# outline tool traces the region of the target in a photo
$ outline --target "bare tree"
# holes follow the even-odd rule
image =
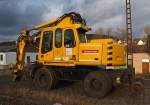
[[[106,35],[104,34],[109,35],[111,36],[113,32],[112,29],[113,28],[103,28],[102,27],[98,28],[95,32],[96,34],[101,35]]]
[[[115,39],[119,39],[123,41],[127,40],[126,39],[126,29],[122,28],[118,28],[114,30],[115,29],[109,28],[100,28],[102,27],[98,28],[95,32],[95,34],[97,34],[101,36],[106,35],[108,35],[108,37],[111,37]]]
[[[147,48],[150,55],[150,26],[146,26],[144,29],[144,31],[147,35]]]
[[[105,29],[106,34],[110,36],[112,36],[113,30],[112,32],[112,28],[109,28]]]
[[[150,26],[147,26],[144,28],[144,32],[148,35],[150,35]]]
[[[95,34],[102,35],[104,35],[104,29],[102,27],[98,28],[95,32]]]
[[[149,54],[150,54],[150,35],[148,35],[147,42],[147,46]]]
[[[117,28],[113,33],[113,36],[117,37],[118,39],[123,40],[125,41],[126,39],[126,29],[121,28]]]

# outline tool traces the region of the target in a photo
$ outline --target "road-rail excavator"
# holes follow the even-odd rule
[[[18,38],[17,43],[17,61],[16,65],[13,69],[13,79],[16,81],[20,80],[24,76],[26,71],[28,71],[30,76],[34,81],[35,85],[39,88],[46,89],[50,89],[55,88],[60,80],[83,81],[83,90],[87,96],[98,97],[104,97],[107,93],[111,91],[112,87],[118,83],[122,83],[125,81],[125,77],[129,77],[133,73],[128,73],[129,70],[124,68],[126,64],[126,56],[125,45],[116,43],[112,38],[98,39],[88,40],[85,34],[92,29],[86,24],[85,19],[81,17],[81,15],[75,12],[71,12],[63,15],[52,21],[36,26],[31,29],[23,30]],[[26,67],[24,62],[25,58],[26,48],[29,44],[30,45],[38,49],[38,60],[32,63]],[[35,30],[36,30],[36,34],[30,34]]]

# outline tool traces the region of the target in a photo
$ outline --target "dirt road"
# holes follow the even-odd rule
[[[107,96],[103,99],[96,99],[88,97],[84,95],[81,86],[82,88],[82,83],[70,83],[62,81],[61,82],[57,89],[54,89],[49,91],[37,90],[34,86],[33,82],[28,80],[24,80],[20,82],[15,83],[11,81],[10,74],[8,71],[0,71],[0,105],[150,105],[150,89],[146,89],[139,95],[140,94],[136,95],[130,94],[131,93],[127,87],[115,89]]]

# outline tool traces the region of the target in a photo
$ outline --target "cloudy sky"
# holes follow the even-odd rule
[[[112,29],[121,28],[125,28],[125,0],[0,0],[0,41],[12,40],[16,39],[20,31],[25,28],[30,28],[43,22],[46,22],[51,20],[68,12],[72,12],[73,11],[78,12],[86,19],[88,24],[92,27],[93,31],[100,27],[107,28],[114,28]],[[133,25],[133,28],[134,36],[138,37],[143,35],[143,28],[146,26],[150,26],[150,4],[149,0],[131,0],[132,2]]]

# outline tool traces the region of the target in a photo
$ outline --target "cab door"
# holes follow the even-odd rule
[[[76,61],[78,57],[77,52],[78,52],[78,48],[76,40],[77,40],[76,33],[74,30],[74,29],[67,28],[65,29],[57,28],[55,31],[55,40],[54,44],[55,42],[54,53],[54,61],[57,62],[62,62],[64,65],[64,62],[68,62],[72,63],[69,61]]]
[[[64,40],[63,44],[64,48],[64,54],[63,52],[64,57],[64,61],[69,61],[70,63],[70,61],[74,62],[78,60],[78,39],[76,30],[71,28],[66,28],[64,31]]]
[[[53,31],[49,30],[45,31],[43,31],[42,34],[41,43],[39,56],[39,60],[45,63],[51,62],[53,59]]]
[[[63,36],[63,30],[60,28],[56,28],[55,32],[55,36],[54,40],[55,39],[54,44],[55,48],[54,46],[54,61],[63,61],[63,48],[62,44]]]

